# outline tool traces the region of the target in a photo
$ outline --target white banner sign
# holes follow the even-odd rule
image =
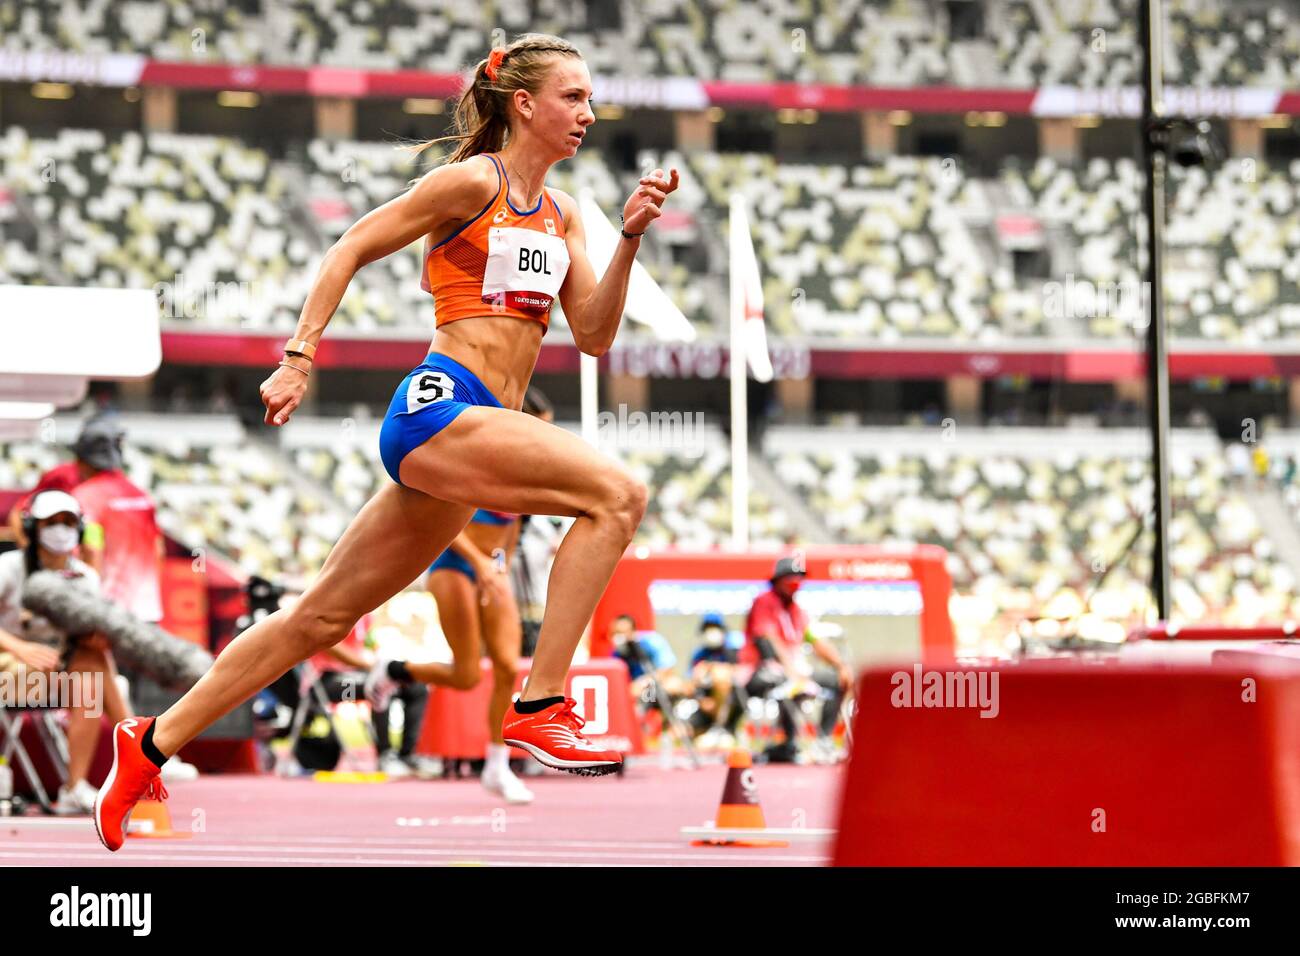
[[[1229,88],[1200,88],[1165,86],[1165,112],[1171,115],[1241,117],[1264,116],[1275,112],[1281,96],[1281,90],[1249,87]],[[1083,115],[1096,115],[1112,117],[1139,117],[1142,111],[1142,91],[1140,87],[1089,89],[1055,86],[1038,89],[1031,110],[1033,115],[1043,117],[1067,117]]]
[[[22,82],[46,81],[114,86],[132,86],[139,82],[147,61],[146,57],[136,54],[114,54],[100,55],[58,51],[50,52],[32,52],[0,49],[0,80]]]

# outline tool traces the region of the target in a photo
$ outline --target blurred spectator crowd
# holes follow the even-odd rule
[[[1136,83],[1140,64],[1136,41],[1136,0],[1003,0],[955,4],[932,0],[609,0],[530,0],[488,5],[467,0],[236,0],[227,4],[171,0],[15,0],[0,9],[0,33],[9,49],[95,53],[132,52],[162,60],[456,72],[479,54],[493,28],[512,34],[532,30],[562,34],[577,44],[597,74],[751,82],[774,81],[872,85],[1041,86],[1057,84],[1102,88]],[[1227,3],[1211,0],[1169,0],[1167,81],[1192,86],[1295,86],[1300,78],[1300,20],[1292,6],[1276,1]]]
[[[685,170],[672,225],[653,235],[641,259],[654,277],[701,331],[719,333],[725,326],[724,245],[729,192],[738,186],[752,204],[754,240],[764,278],[767,322],[774,335],[863,343],[917,339],[990,343],[1020,337],[1130,339],[1142,333],[1144,311],[1138,251],[1140,176],[1134,161],[1097,159],[1075,166],[1044,157],[1027,166],[1005,158],[996,177],[977,176],[956,159],[904,157],[846,165],[781,163],[764,154],[682,154],[643,152],[641,166],[674,165]],[[154,288],[168,325],[292,330],[321,255],[350,223],[398,193],[437,157],[386,143],[310,141],[283,161],[234,138],[71,130],[43,138],[11,125],[0,139],[0,176],[11,189],[9,219],[0,221],[0,281]],[[1300,307],[1300,160],[1285,166],[1258,165],[1247,178],[1231,163],[1216,170],[1172,168],[1168,234],[1168,323],[1174,336],[1256,345],[1296,336]],[[335,323],[363,334],[426,331],[432,310],[421,285],[418,243],[359,272],[340,306]],[[594,149],[557,168],[554,186],[575,192],[589,187],[603,209],[614,210],[635,179]],[[1023,261],[998,231],[1008,215],[1030,227],[1038,253]]]
[[[1011,448],[983,445],[979,430],[967,430],[966,444],[909,440],[909,430],[897,430],[894,439],[849,441],[836,429],[779,428],[759,464],[789,495],[774,496],[753,488],[750,497],[751,544],[766,549],[829,541],[858,544],[931,543],[947,548],[956,598],[991,622],[1000,612],[1077,614],[1102,570],[1116,563],[1090,608],[1114,620],[1138,620],[1147,610],[1149,527],[1129,554],[1124,548],[1150,510],[1151,478],[1140,440],[1128,450],[1112,431],[1052,430],[1053,439]],[[303,419],[287,427],[281,446],[255,439],[230,417],[204,416],[185,420],[159,416],[152,427],[133,424],[133,440],[125,451],[125,472],[157,500],[159,526],[187,548],[203,548],[267,578],[306,580],[317,572],[348,519],[384,480],[368,431],[349,422]],[[1298,615],[1294,575],[1249,501],[1255,492],[1216,441],[1205,435],[1193,446],[1173,445],[1171,547],[1177,609],[1190,620],[1218,614],[1242,622]],[[635,544],[705,550],[725,545],[730,534],[727,454],[720,442],[702,454],[647,448],[611,449],[651,488],[650,505]],[[32,442],[0,444],[0,488],[23,489],[64,457],[56,446]],[[1289,505],[1300,511],[1293,456],[1256,450],[1245,471],[1276,478]],[[809,527],[783,505],[792,498],[804,502],[825,528]]]

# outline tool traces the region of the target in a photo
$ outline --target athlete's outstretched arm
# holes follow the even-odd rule
[[[560,291],[560,300],[577,345],[582,352],[596,356],[603,355],[613,343],[624,308],[631,267],[640,243],[639,239],[620,239],[608,268],[598,283],[587,255],[585,230],[577,204],[571,197],[557,190],[564,201],[562,210],[566,223],[566,243],[570,256],[570,267]],[[641,233],[662,214],[661,206],[667,194],[675,190],[679,183],[678,170],[672,169],[670,179],[665,180],[661,168],[641,179],[637,189],[625,204],[623,230],[630,234]]]
[[[487,161],[467,161],[438,167],[424,176],[413,188],[366,214],[345,232],[325,254],[306,300],[293,338],[317,345],[355,273],[366,265],[406,247],[410,243],[448,223],[473,217],[497,190],[495,168]],[[306,388],[307,375],[297,369],[281,366],[261,385],[261,396],[267,408],[265,423],[283,425],[298,405]]]

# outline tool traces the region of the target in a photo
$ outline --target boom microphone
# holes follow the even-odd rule
[[[203,648],[168,633],[155,625],[144,622],[101,596],[71,585],[67,579],[53,571],[38,571],[27,577],[23,587],[22,604],[29,610],[44,617],[69,635],[103,634],[109,641],[119,663],[150,678],[166,689],[177,691],[188,690],[211,668],[214,658]]]

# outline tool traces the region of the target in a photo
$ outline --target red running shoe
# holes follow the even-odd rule
[[[116,851],[123,845],[128,819],[137,802],[142,799],[165,800],[168,795],[159,777],[160,769],[144,756],[141,745],[145,733],[156,718],[131,717],[120,721],[113,730],[113,743],[114,760],[106,779],[95,800],[94,813],[95,828],[101,841],[108,850]]]
[[[566,697],[562,703],[558,703],[532,714],[519,714],[513,703],[507,711],[503,725],[504,742],[524,750],[545,766],[581,775],[596,776],[617,772],[621,769],[623,757],[618,751],[603,749],[583,736],[580,731],[586,721],[575,712],[576,700]]]

